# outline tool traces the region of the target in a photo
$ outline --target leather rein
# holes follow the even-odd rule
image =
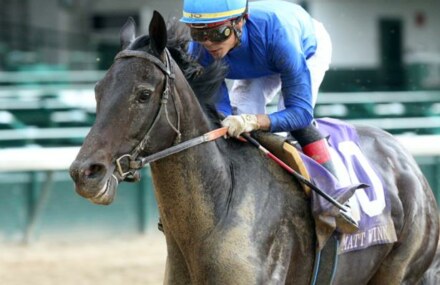
[[[177,127],[170,122],[168,114],[167,105],[170,94],[170,82],[175,78],[171,58],[169,51],[165,48],[165,63],[158,58],[144,51],[124,50],[116,55],[115,61],[122,58],[132,57],[143,58],[153,63],[164,73],[166,82],[164,90],[161,96],[160,107],[150,127],[143,138],[135,148],[129,153],[121,155],[115,162],[117,172],[120,176],[120,180],[129,180],[133,181],[139,179],[137,174],[138,170],[142,168],[147,164],[174,154],[203,143],[214,140],[227,134],[227,128],[223,127],[204,134],[200,136],[181,143],[180,120],[180,116],[176,104],[176,98],[172,99],[177,115]],[[161,116],[163,109],[168,123],[177,135],[173,146],[148,156],[140,158],[140,154],[151,139],[151,132]],[[128,168],[123,166],[122,159],[129,159]],[[113,175],[116,180],[118,179]]]

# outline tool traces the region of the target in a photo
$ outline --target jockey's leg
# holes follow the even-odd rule
[[[302,129],[296,130],[291,132],[294,137],[298,142],[302,149],[304,154],[305,154],[317,162],[325,168],[337,178],[338,178],[336,170],[331,157],[328,144],[326,139],[316,127],[312,124],[307,127]]]
[[[334,163],[332,159],[328,144],[326,139],[316,127],[312,124],[307,127],[302,129],[293,131],[291,132],[300,145],[302,149],[304,154],[305,154],[317,162],[325,168],[334,175],[336,179],[339,179]],[[349,233],[356,231],[358,229],[358,225],[353,218],[348,204],[345,204],[349,211],[342,211],[340,216],[336,217],[337,226],[344,232]]]
[[[279,73],[274,75],[247,80],[234,80],[230,91],[229,92],[231,103],[236,114],[266,114],[266,105],[271,102],[276,95],[278,95],[281,88],[281,82]]]

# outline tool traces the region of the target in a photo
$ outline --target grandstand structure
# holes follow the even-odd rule
[[[86,235],[101,238],[111,235],[142,234],[156,229],[157,211],[148,167],[143,170],[144,179],[139,184],[122,184],[115,203],[108,207],[93,205],[75,194],[67,169],[95,119],[94,84],[104,75],[119,47],[119,29],[128,16],[135,17],[140,32],[145,32],[153,10],[160,10],[166,17],[179,16],[181,1],[99,0],[83,0],[77,1],[47,0],[43,6],[32,0],[0,0],[0,241],[30,241],[40,238],[61,238]],[[376,1],[307,0],[299,2],[326,25],[334,41],[334,62],[326,77],[315,110],[315,117],[335,117],[352,123],[378,126],[399,137],[412,151],[440,201],[440,153],[438,149],[440,132],[440,40],[437,36],[440,19],[433,14],[440,9],[440,2],[428,0],[415,1],[405,0]]]

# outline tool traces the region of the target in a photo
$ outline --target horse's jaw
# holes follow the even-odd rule
[[[96,195],[87,199],[96,204],[103,205],[108,205],[112,203],[116,195],[117,185],[118,187],[118,181],[117,179],[113,174],[104,184],[96,194]],[[78,193],[78,188],[77,191]]]
[[[89,188],[83,186],[75,185],[75,191],[81,196],[87,199],[95,204],[104,205],[108,205],[112,203],[116,195],[116,191],[118,184],[117,180],[112,176],[110,179],[106,180],[98,190],[93,191]],[[95,193],[92,197],[90,194],[91,192]]]

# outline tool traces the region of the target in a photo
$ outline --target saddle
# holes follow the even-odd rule
[[[269,132],[257,131],[252,134],[259,143],[289,166],[308,180],[310,180],[310,175],[299,153],[300,147],[297,142],[288,138],[276,135]],[[311,194],[311,189],[307,185],[300,183],[304,191],[309,198]]]

